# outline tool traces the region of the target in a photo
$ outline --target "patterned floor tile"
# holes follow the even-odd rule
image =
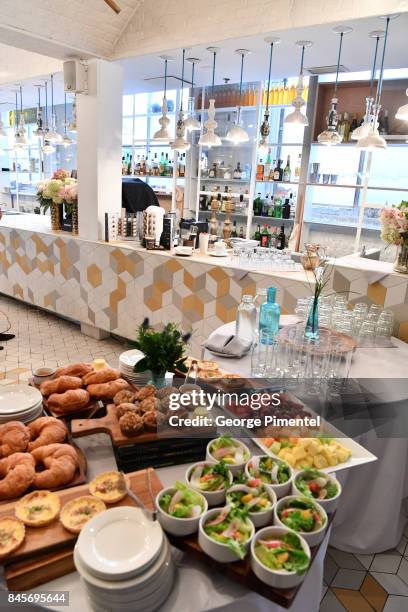
[[[374,609],[376,612],[380,612],[382,611],[388,596],[388,594],[385,590],[371,575],[367,575],[362,584],[360,588],[361,593]]]
[[[347,612],[345,607],[341,603],[332,590],[328,589],[325,596],[322,601],[320,607],[320,612]]]
[[[365,571],[352,570],[344,569],[340,569],[337,573],[331,584],[331,588],[338,587],[336,588],[350,589],[358,591],[366,575]]]
[[[408,586],[408,560],[404,558],[403,558],[399,566],[397,574]]]
[[[368,570],[374,558],[374,555],[372,554],[370,555],[356,554],[357,559],[359,560],[364,567],[364,568]]]
[[[326,584],[330,585],[336,574],[339,569],[339,567],[329,555],[327,555],[324,562],[324,580]]]
[[[353,590],[337,588],[333,588],[332,590],[345,608],[349,612],[372,612],[373,609],[360,592]]]
[[[391,594],[388,598],[384,608],[382,612],[406,612],[408,608],[407,600],[405,597],[393,596]]]
[[[397,571],[401,561],[401,556],[392,554],[376,554],[372,563],[370,567],[370,571],[373,572],[377,571],[378,572],[393,573],[394,575]]]
[[[398,595],[408,597],[408,585],[398,576],[394,574],[381,573],[377,572],[372,572],[373,576],[390,595]]]
[[[328,547],[328,554],[335,562],[340,568],[345,569],[360,570],[362,571],[366,569],[364,565],[357,559],[355,555],[345,552],[338,550],[332,547]]]

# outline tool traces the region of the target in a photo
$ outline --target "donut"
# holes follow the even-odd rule
[[[66,439],[68,431],[64,423],[60,420],[54,417],[40,417],[28,425],[28,428],[31,440],[28,445],[28,451],[30,452],[36,448],[53,443],[62,443]]]
[[[37,489],[50,489],[62,486],[70,482],[74,477],[78,464],[78,457],[74,448],[67,444],[54,443],[34,449],[31,454],[35,462],[36,468],[45,468],[41,471],[36,471],[33,484]]]
[[[30,437],[29,431],[25,425],[18,421],[10,421],[0,426],[0,457],[6,457],[14,453],[22,452],[26,450]]]
[[[27,453],[14,453],[0,460],[0,500],[10,499],[22,495],[34,481],[35,475],[35,461],[31,454]]]

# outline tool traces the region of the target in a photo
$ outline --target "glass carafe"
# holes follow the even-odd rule
[[[253,296],[251,295],[244,295],[240,304],[237,309],[236,328],[236,336],[252,343],[255,336],[257,314]]]

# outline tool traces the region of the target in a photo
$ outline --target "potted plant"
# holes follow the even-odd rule
[[[174,323],[168,323],[160,330],[156,330],[149,325],[149,320],[146,318],[138,328],[136,341],[131,344],[145,355],[134,367],[134,372],[139,372],[150,371],[152,375],[152,381],[156,386],[160,387],[165,385],[165,376],[166,372],[173,372],[176,370],[183,372],[188,372],[185,363],[187,357],[185,354],[186,345],[191,336],[191,333],[183,334]]]
[[[397,246],[397,257],[394,263],[394,271],[406,274],[408,273],[408,201],[403,201],[397,206],[383,208],[380,213],[381,233],[381,238],[390,245],[393,244]]]

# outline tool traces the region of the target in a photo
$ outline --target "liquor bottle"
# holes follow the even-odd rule
[[[301,153],[299,153],[297,162],[295,168],[295,180],[298,181],[300,177],[301,167]]]
[[[352,133],[358,126],[358,122],[356,114],[354,114],[352,119],[350,129],[350,133]]]
[[[208,210],[208,204],[207,195],[205,194],[200,194],[199,199],[199,209],[202,210]]]
[[[274,205],[274,199],[272,195],[271,198],[271,199],[268,205],[267,216],[269,217],[273,217],[275,216]]]
[[[132,155],[129,155],[128,159],[127,168],[127,175],[131,175],[132,173]]]
[[[126,169],[125,156],[122,156],[122,175],[125,175],[126,173]]]
[[[290,217],[291,208],[289,200],[289,198],[287,198],[286,197],[285,202],[282,208],[282,218],[287,219],[291,218]]]
[[[277,162],[277,164],[274,170],[273,179],[275,181],[282,181],[283,175],[283,170],[281,166],[283,161],[283,160],[278,159]]]
[[[275,218],[282,218],[282,198],[279,196],[275,196],[274,201],[274,214]]]
[[[272,160],[271,159],[271,147],[270,149],[269,147],[268,152],[265,162],[264,169],[264,180],[268,181],[270,177],[271,167]]]
[[[270,245],[270,241],[271,235],[266,224],[265,223],[264,228],[261,233],[261,247],[268,248]]]
[[[349,118],[349,114],[348,112],[344,112],[343,117],[342,128],[343,142],[349,142],[350,140],[350,132],[351,126]]]
[[[240,238],[244,238],[244,231],[243,226],[240,226],[239,232],[239,236]]]
[[[212,166],[209,170],[208,173],[208,177],[211,178],[217,178],[217,163],[214,162]]]
[[[277,230],[278,229],[277,227],[273,227],[272,230],[270,242],[270,247],[272,248],[276,248],[277,246],[277,235],[278,237]]]
[[[237,223],[235,219],[233,222],[233,227],[231,231],[231,237],[234,238],[238,237],[237,231],[237,227],[236,225]]]
[[[262,204],[261,193],[258,193],[256,198],[254,199],[253,206],[253,211],[255,216],[260,216],[262,213]]]
[[[261,158],[259,162],[257,165],[256,176],[256,180],[259,181],[263,181],[264,179],[264,166],[263,161]]]
[[[285,167],[283,171],[283,181],[286,182],[290,182],[291,180],[291,174],[290,159],[290,155],[288,155],[287,158],[287,162]]]
[[[261,216],[267,217],[268,216],[269,200],[269,195],[267,194],[265,198],[262,201],[262,209]]]
[[[276,248],[280,250],[283,250],[285,247],[286,238],[285,236],[284,227],[282,224],[281,229],[281,230],[277,237],[277,243]]]
[[[260,305],[259,324],[259,334],[261,343],[266,344],[272,344],[279,330],[280,312],[280,306],[276,302],[276,287],[269,287],[267,291],[267,301]]]
[[[240,166],[240,162],[237,162],[237,165],[234,171],[233,176],[234,179],[241,179],[242,172]]]
[[[257,225],[257,230],[255,231],[254,238],[256,241],[261,242],[261,230],[260,225]]]
[[[147,174],[146,171],[146,163],[145,156],[142,156],[142,158],[140,164],[140,174],[144,176]]]
[[[168,153],[165,154],[164,167],[164,176],[169,176],[170,174],[169,158]]]
[[[165,167],[165,163],[164,152],[162,152],[161,155],[159,163],[159,174],[160,176],[164,176]]]

